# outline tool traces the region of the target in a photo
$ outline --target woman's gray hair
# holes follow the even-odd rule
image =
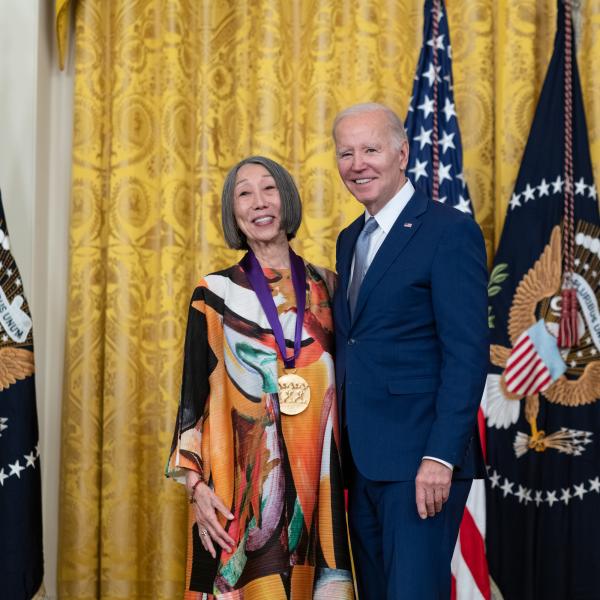
[[[394,145],[397,150],[401,148],[403,143],[407,140],[407,135],[402,120],[390,108],[385,105],[371,102],[372,103],[361,103],[353,105],[339,112],[335,118],[332,129],[332,135],[335,141],[335,137],[336,128],[341,120],[348,116],[380,111],[384,113],[388,121],[390,134]]]
[[[237,163],[227,174],[223,188],[221,200],[222,218],[222,224],[225,240],[229,247],[235,249],[249,249],[245,236],[238,227],[234,212],[235,185],[238,171],[243,166],[247,164],[255,164],[262,165],[269,173],[273,177],[281,199],[281,226],[285,230],[288,241],[294,238],[302,220],[302,206],[299,192],[291,175],[286,169],[276,162],[263,156],[250,156]]]

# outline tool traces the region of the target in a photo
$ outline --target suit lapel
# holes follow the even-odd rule
[[[366,274],[361,286],[358,297],[353,322],[358,318],[367,301],[369,295],[391,265],[403,251],[410,240],[416,233],[421,224],[419,217],[427,210],[428,198],[416,190],[413,196],[397,219],[378,251]]]
[[[340,244],[338,260],[339,270],[338,274],[339,280],[337,293],[341,295],[340,302],[343,308],[343,317],[346,322],[350,324],[350,313],[347,298],[351,268],[355,245],[358,237],[365,223],[364,213],[352,223],[346,230],[340,239]]]

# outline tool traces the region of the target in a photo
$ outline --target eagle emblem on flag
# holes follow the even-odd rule
[[[530,432],[517,432],[513,445],[517,458],[531,450],[542,452],[551,449],[578,456],[592,440],[592,433],[563,427],[553,433],[538,429],[537,422],[540,400],[568,407],[576,407],[595,402],[600,395],[600,314],[598,307],[598,288],[600,284],[600,227],[579,220],[575,239],[576,244],[574,279],[578,302],[577,324],[580,341],[572,348],[560,350],[557,343],[560,314],[562,272],[561,243],[561,231],[558,225],[553,228],[550,239],[539,258],[523,277],[516,289],[509,312],[508,333],[513,346],[509,348],[493,344],[490,349],[491,363],[503,369],[502,375],[489,375],[486,389],[488,425],[504,429],[517,422],[520,412],[520,400],[524,399],[524,415],[530,427]]]

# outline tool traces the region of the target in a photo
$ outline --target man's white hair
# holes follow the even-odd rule
[[[383,112],[387,119],[389,125],[389,129],[393,144],[398,151],[406,140],[407,142],[407,135],[402,120],[398,117],[394,111],[385,105],[379,103],[369,102],[367,103],[359,103],[351,106],[339,112],[335,117],[332,129],[332,137],[336,140],[335,132],[340,121],[349,116],[375,112]]]

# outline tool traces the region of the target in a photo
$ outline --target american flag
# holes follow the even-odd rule
[[[430,197],[453,206],[464,212],[474,214],[462,167],[462,146],[453,93],[452,56],[447,18],[443,0],[425,0],[424,42],[420,55],[406,122],[406,126],[410,147],[408,173],[412,183]],[[434,188],[434,168],[436,164],[439,187],[436,195]],[[437,4],[439,8],[436,24],[433,13]]]
[[[430,197],[453,206],[462,211],[473,214],[473,209],[463,172],[461,139],[453,93],[452,57],[447,16],[443,0],[426,0],[424,7],[424,21],[423,46],[421,50],[406,122],[409,145],[408,175],[414,185]],[[483,480],[475,480],[469,496],[452,562],[452,597],[461,600],[489,599],[491,595],[485,548],[485,488]],[[484,422],[480,409],[480,428]]]

